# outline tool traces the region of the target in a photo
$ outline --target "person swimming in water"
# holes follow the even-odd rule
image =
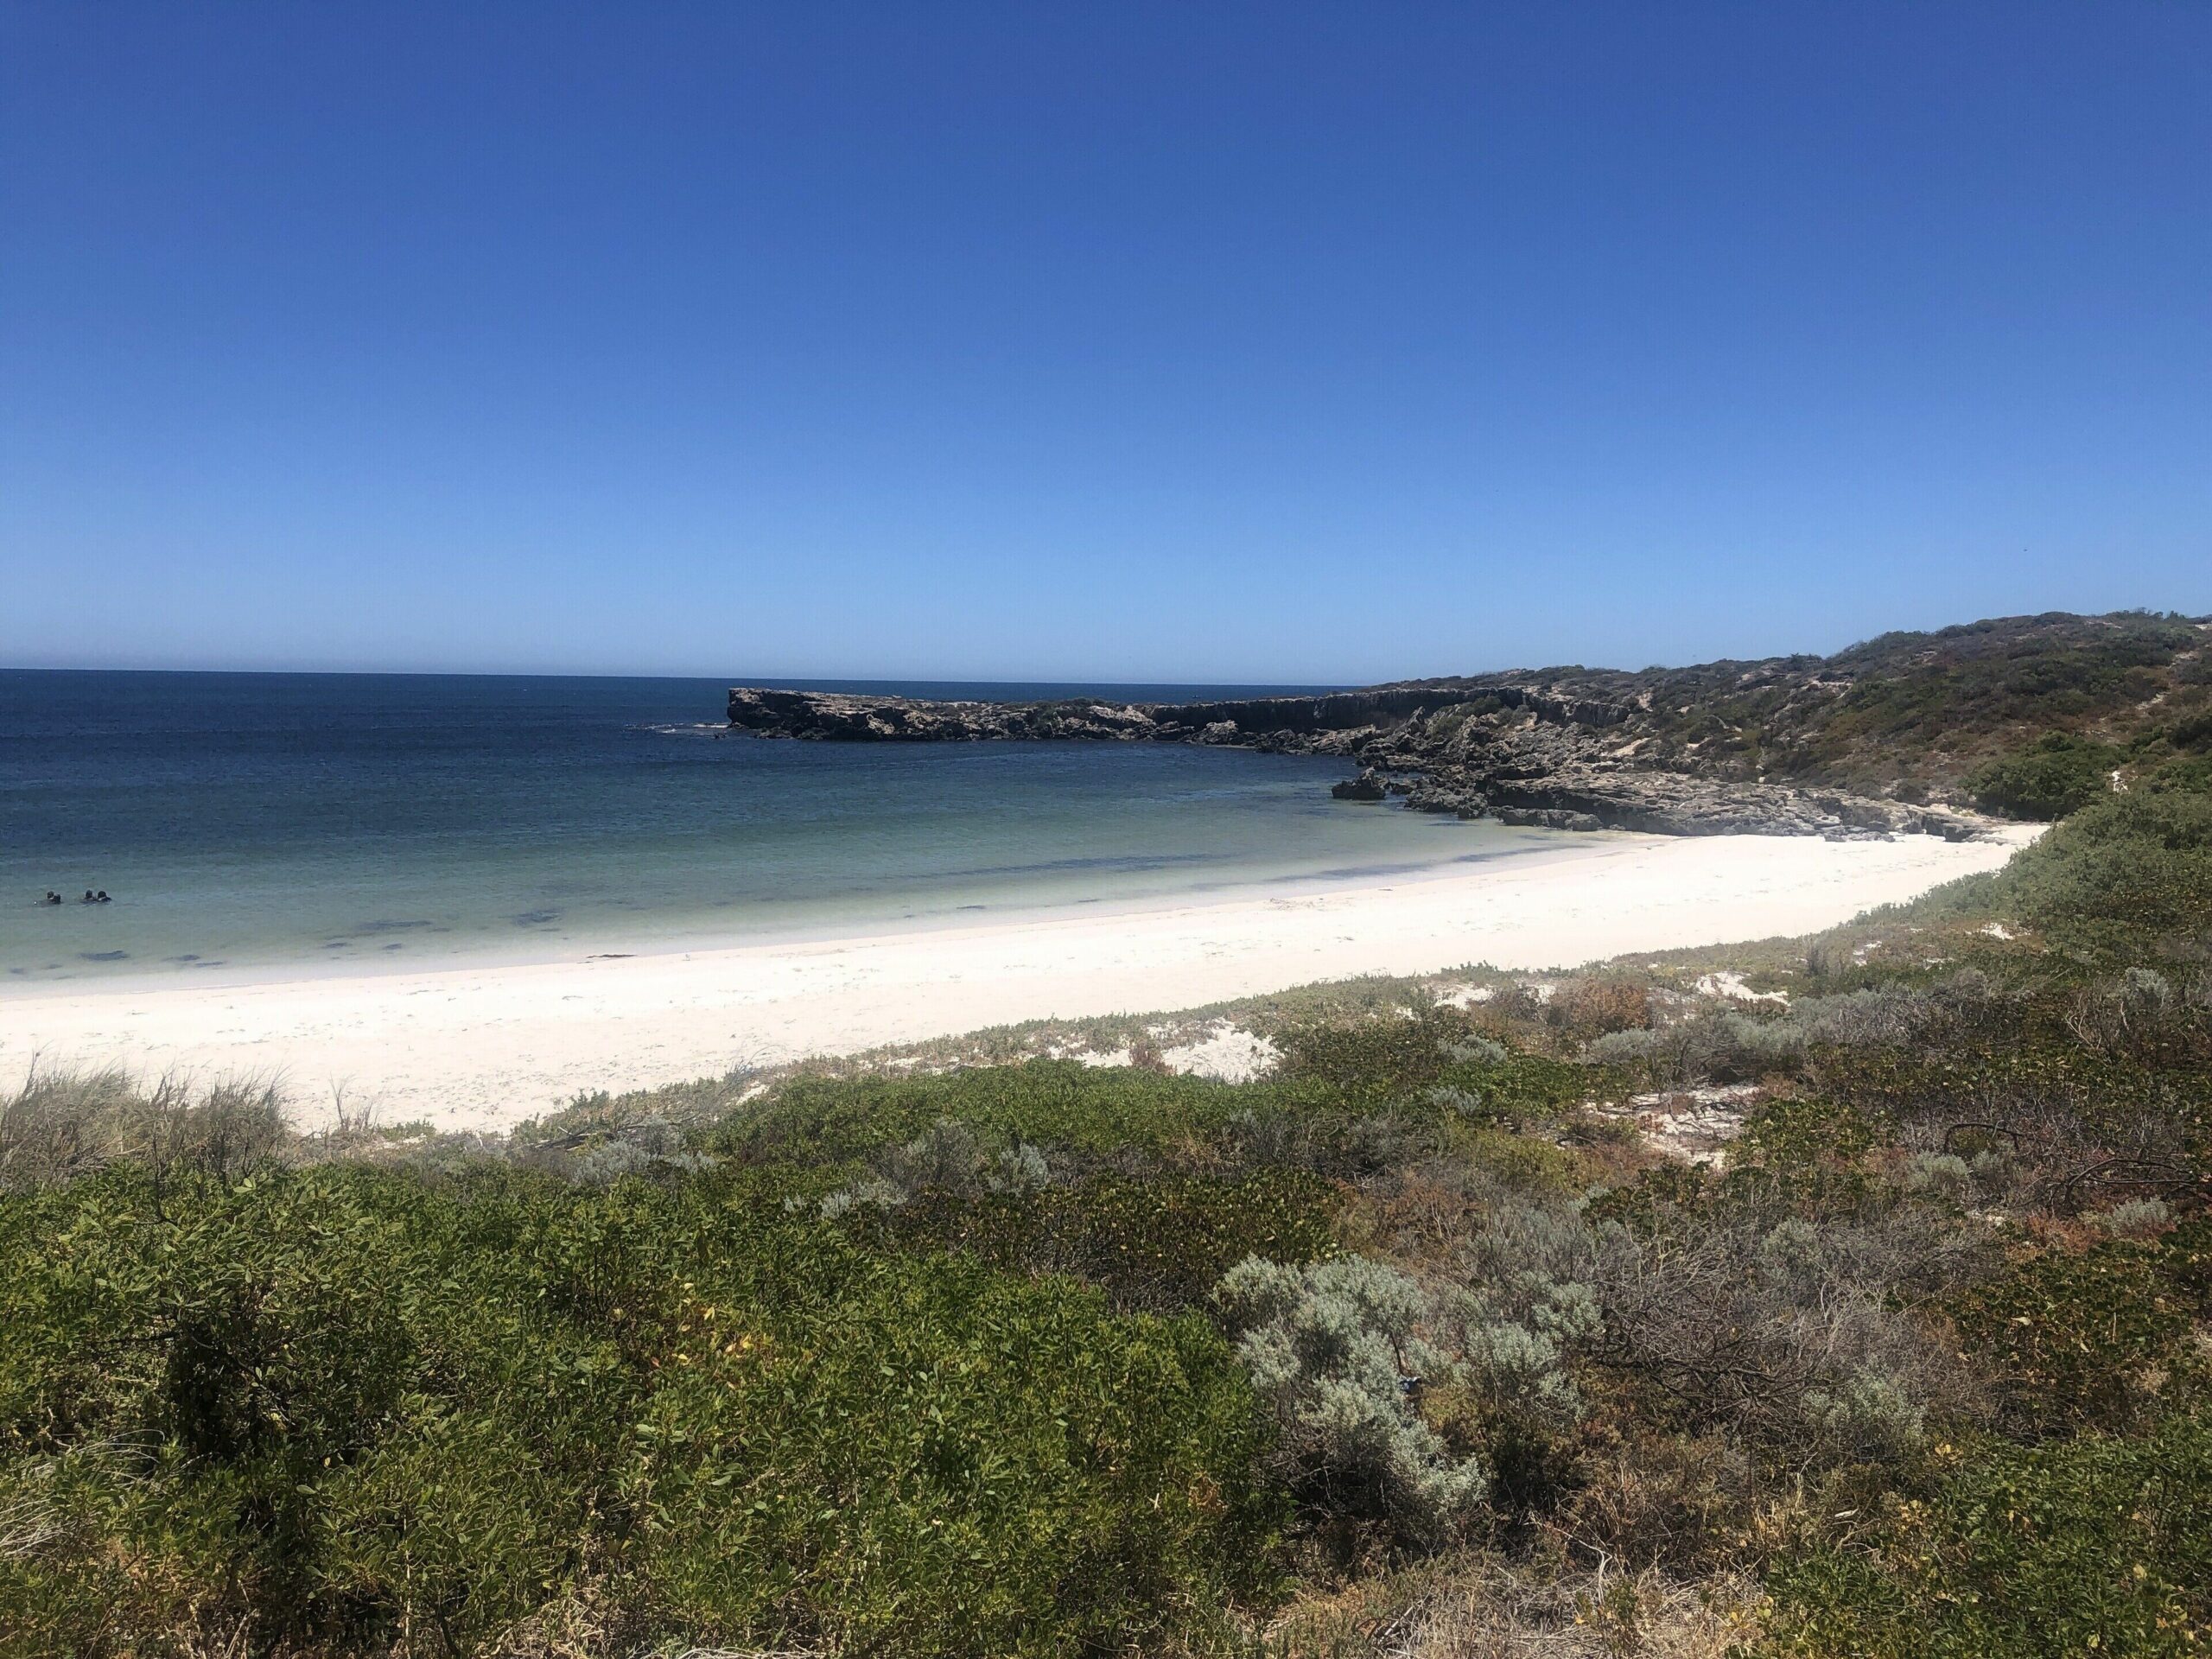
[[[111,902],[110,897],[104,889],[98,892],[95,898],[95,902],[101,904]]]
[[[48,890],[42,903],[48,906],[60,906],[64,902],[60,893],[53,890]]]
[[[83,904],[94,904],[98,901],[92,890],[87,889],[79,902]]]

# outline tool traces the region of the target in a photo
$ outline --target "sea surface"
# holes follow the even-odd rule
[[[1559,837],[1330,799],[1344,762],[1177,746],[1094,744],[848,745],[762,740],[724,731],[724,680],[0,671],[0,989],[102,976],[200,975],[309,964],[316,970],[431,967],[464,958],[546,960],[960,920],[1090,904],[1134,904],[1345,880],[1549,849]],[[785,683],[801,688],[1011,698],[1084,694],[1119,700],[1163,700],[1324,688]],[[79,903],[86,888],[107,891],[108,905]]]

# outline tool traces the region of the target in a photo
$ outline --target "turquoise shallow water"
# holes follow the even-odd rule
[[[1555,845],[1558,837],[1331,800],[1327,786],[1349,769],[1330,760],[1152,745],[820,745],[723,735],[721,681],[0,671],[0,983],[251,969],[273,964],[422,967],[469,956],[534,959],[962,919],[1059,906],[1147,902],[1516,855]],[[915,695],[1040,696],[1078,688],[910,686]],[[1173,698],[1222,688],[1080,688],[1122,697]],[[87,886],[111,893],[107,906],[73,902]],[[37,902],[49,887],[73,900],[55,909]]]

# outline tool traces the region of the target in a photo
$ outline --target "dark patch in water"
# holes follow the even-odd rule
[[[526,927],[549,925],[558,920],[562,912],[556,909],[541,909],[518,913],[511,918],[516,925]]]
[[[187,953],[163,959],[168,962],[180,964],[188,964],[198,962],[201,959],[197,953]]]
[[[1225,861],[1226,855],[1215,853],[1185,853],[1078,856],[1027,863],[995,865],[924,874],[918,872],[915,879],[956,880],[966,878],[1081,872],[1143,873],[1156,870]]]
[[[81,959],[94,962],[112,962],[128,959],[129,952],[118,950],[106,951],[81,953]]]
[[[1307,873],[1297,873],[1265,878],[1261,885],[1289,885],[1313,880],[1347,880],[1389,877],[1415,874],[1433,867],[1425,862],[1397,861],[1330,867]],[[1494,855],[1477,854],[1452,861],[1456,862],[1475,862]]]
[[[405,948],[401,942],[391,942],[382,946],[381,950],[385,951],[397,951]]]
[[[341,938],[325,942],[322,948],[326,950],[339,950],[351,947],[352,941]]]
[[[378,919],[359,925],[355,930],[358,933],[373,935],[400,931],[431,929],[436,925],[427,919]]]

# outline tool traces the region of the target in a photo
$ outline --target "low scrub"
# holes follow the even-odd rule
[[[7,1643],[22,1654],[132,1649],[192,1630],[260,1649],[468,1652],[591,1575],[619,1571],[634,1622],[728,1645],[878,1645],[912,1654],[1054,1653],[1100,1639],[1200,1634],[1234,1605],[1270,1596],[1275,1503],[1260,1474],[1264,1423],[1230,1347],[1203,1319],[1127,1317],[1066,1279],[1008,1274],[970,1256],[871,1249],[832,1224],[787,1210],[773,1183],[702,1178],[671,1193],[632,1182],[605,1191],[491,1169],[448,1185],[406,1173],[329,1165],[155,1189],[143,1172],[114,1170],[7,1204],[0,1240],[13,1268],[0,1293],[0,1459],[15,1542],[0,1558]]]
[[[1967,788],[1976,804],[1985,811],[2020,818],[2054,820],[2113,792],[2113,777],[2126,760],[2126,753],[2118,747],[2065,733],[2050,733],[2024,747],[1989,760],[1968,777]]]
[[[2197,1655],[2212,1633],[2212,1421],[2182,1417],[2139,1439],[2090,1438],[2039,1448],[1984,1440],[1940,1448],[1928,1495],[1886,1498],[1872,1527],[1850,1548],[1824,1548],[1783,1562],[1774,1574],[1767,1654],[1816,1659],[2044,1659],[2056,1654]]]

